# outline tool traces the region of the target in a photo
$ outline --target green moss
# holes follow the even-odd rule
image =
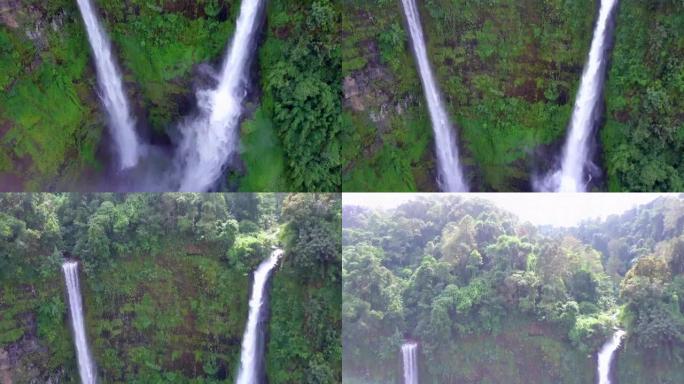
[[[210,360],[227,368],[230,377],[234,377],[236,364],[239,359],[240,343],[247,311],[249,277],[237,270],[230,270],[214,256],[204,255],[187,256],[181,250],[181,246],[174,251],[169,249],[158,255],[143,255],[118,263],[112,268],[88,281],[93,290],[86,295],[89,330],[93,351],[102,375],[108,382],[124,382],[121,378],[151,379],[164,372],[175,372],[178,376],[178,382],[205,373],[196,371],[196,364],[203,364]]]
[[[470,156],[466,155],[464,163],[480,170],[484,178],[484,185],[493,190],[500,191],[513,190],[529,183],[529,173],[531,169],[529,158],[538,146],[549,144],[564,135],[565,127],[571,111],[571,106],[548,106],[543,103],[528,104],[516,97],[499,101],[486,102],[478,107],[480,113],[464,114],[458,120],[458,126],[462,128],[462,139]],[[506,124],[505,119],[511,121]]]
[[[354,168],[345,175],[344,184],[344,191],[414,191],[418,189],[429,189],[432,181],[427,179],[426,175],[433,172],[433,163],[424,155],[431,151],[432,137],[429,130],[426,134],[424,129],[427,116],[410,109],[405,116],[394,116],[390,122],[395,129],[383,135],[382,142],[374,142],[376,133],[371,122],[359,116],[350,116],[356,128],[347,130],[354,138],[345,140],[349,144],[344,147],[346,157],[354,160]],[[371,142],[376,149],[369,154],[366,148],[357,145],[362,142]]]
[[[9,68],[15,77],[11,87],[0,98],[2,106],[0,120],[10,127],[0,139],[0,143],[5,150],[0,171],[21,174],[22,178],[28,179],[27,189],[41,189],[47,184],[54,182],[58,175],[65,185],[77,180],[83,168],[99,166],[94,155],[102,127],[96,116],[96,106],[90,101],[94,96],[88,82],[84,82],[88,52],[83,35],[74,24],[66,24],[62,32],[45,31],[49,49],[38,53],[26,47],[27,41],[13,34],[10,39],[13,45],[10,50],[2,52],[3,62],[9,58],[11,63],[22,66],[22,74]],[[38,58],[40,63],[35,69],[28,66],[29,62]],[[3,31],[3,38],[7,39],[9,35]]]
[[[285,157],[279,139],[271,121],[260,107],[252,119],[242,124],[241,141],[242,146],[241,151],[242,159],[245,164],[246,174],[240,181],[240,191],[287,191],[285,172]]]

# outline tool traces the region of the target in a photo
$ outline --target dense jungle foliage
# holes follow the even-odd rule
[[[509,191],[530,190],[533,176],[543,174],[552,165],[562,146],[591,39],[598,5],[597,1],[531,0],[489,0],[485,1],[427,0],[418,2],[430,61],[451,118],[459,132],[462,163],[472,191]],[[344,110],[345,130],[342,140],[344,164],[343,191],[436,191],[436,163],[431,125],[400,1],[384,0],[375,1],[341,0],[343,19],[341,26],[345,106]],[[684,53],[684,4],[677,0],[650,2],[626,0],[619,3],[613,59],[606,82],[606,121],[598,135],[600,151],[597,161],[607,177],[604,187],[611,190],[655,190],[680,191],[682,184],[683,109],[682,105]]]
[[[102,383],[205,383],[234,382],[239,363],[241,343],[247,316],[252,270],[279,245],[285,253],[272,277],[266,371],[269,383],[339,383],[341,379],[341,309],[340,195],[230,194],[5,194],[0,196],[0,357],[9,362],[9,375],[16,383],[35,382],[79,383],[61,266],[64,257],[79,259],[88,337]]]
[[[0,153],[0,190],[79,190],[96,180],[111,161],[104,113],[99,105],[96,79],[87,37],[76,2],[69,0],[14,0],[4,3],[0,21]],[[341,165],[339,144],[341,96],[340,61],[332,33],[339,17],[331,0],[272,0],[265,3],[265,21],[261,30],[253,73],[247,75],[255,89],[249,95],[246,120],[241,127],[241,164],[226,175],[231,187],[244,191],[339,191]],[[184,117],[194,112],[194,90],[202,78],[201,63],[220,65],[232,36],[241,1],[237,0],[117,0],[94,2],[111,40],[138,123],[138,130],[146,142],[167,147],[178,135],[176,124]]]
[[[684,87],[684,4],[680,1],[649,1],[627,0],[621,1],[611,68],[606,86],[606,102],[608,111],[605,126],[601,133],[604,156],[603,162],[608,176],[608,188],[612,191],[684,191]]]
[[[602,221],[587,221],[573,228],[535,227],[483,200],[446,196],[423,197],[389,210],[373,210],[348,205],[343,208],[343,340],[344,376],[352,383],[396,383],[401,377],[400,345],[407,339],[418,341],[421,383],[595,383],[596,353],[617,325],[627,331],[627,340],[616,361],[619,383],[679,383],[684,371],[684,196],[664,198]]]

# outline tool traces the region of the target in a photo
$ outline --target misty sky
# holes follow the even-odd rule
[[[623,212],[637,205],[647,203],[660,196],[671,196],[675,197],[679,194],[643,193],[468,193],[461,195],[465,198],[479,198],[491,201],[497,206],[515,214],[523,220],[538,225],[572,226],[585,219],[606,216]],[[419,193],[344,193],[343,198],[343,205],[358,205],[370,207],[387,209],[395,207],[418,196],[438,196],[437,194]]]

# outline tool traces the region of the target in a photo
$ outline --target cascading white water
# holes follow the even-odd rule
[[[259,323],[263,320],[264,306],[264,298],[268,296],[265,291],[266,285],[273,269],[284,251],[278,249],[273,251],[268,259],[262,262],[254,273],[254,279],[251,296],[249,303],[249,310],[248,319],[242,342],[241,359],[238,377],[236,383],[239,384],[256,384],[261,383],[260,374],[263,362],[264,339],[262,330]]]
[[[589,159],[589,149],[591,136],[596,124],[597,114],[600,105],[607,60],[607,51],[610,34],[609,23],[614,10],[618,4],[618,0],[601,0],[599,14],[595,29],[587,62],[585,66],[575,103],[568,134],[564,148],[561,168],[548,176],[539,189],[544,191],[561,192],[586,192],[585,167]]]
[[[460,163],[456,139],[440,94],[434,79],[429,63],[418,9],[414,0],[401,0],[407,20],[414,53],[418,66],[431,119],[434,133],[439,171],[439,183],[442,190],[449,192],[466,192],[468,188],[464,180]]]
[[[610,368],[616,352],[620,345],[625,333],[622,329],[615,332],[610,340],[604,344],[598,355],[598,366],[597,370],[598,374],[598,384],[611,384],[610,375]]]
[[[223,167],[231,154],[236,150],[238,138],[237,130],[242,112],[242,104],[246,95],[247,75],[247,67],[254,50],[255,28],[262,5],[262,0],[243,0],[234,35],[219,78],[217,88],[212,90],[202,90],[197,93],[198,104],[200,115],[181,126],[183,137],[179,151],[181,158],[183,173],[180,187],[180,191],[205,191],[211,187],[221,175]]]
[[[100,87],[100,97],[108,115],[111,135],[114,141],[117,154],[119,158],[119,168],[123,170],[135,166],[140,158],[141,146],[135,130],[135,121],[131,115],[129,105],[124,91],[120,73],[114,61],[110,43],[94,11],[90,0],[78,0],[78,5],[87,30],[88,37],[95,59],[98,82]]]
[[[78,263],[73,261],[67,261],[62,266],[66,283],[70,312],[78,363],[80,377],[82,384],[96,384],[96,373],[95,366],[90,353],[87,341],[80,289],[78,273]]]
[[[403,368],[404,384],[418,384],[418,378],[417,355],[417,343],[410,342],[402,345]]]

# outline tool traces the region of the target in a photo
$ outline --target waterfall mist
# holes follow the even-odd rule
[[[123,87],[121,74],[114,61],[110,42],[95,13],[90,0],[78,0],[78,5],[86,27],[89,42],[94,56],[98,82],[100,90],[99,95],[108,116],[108,124],[118,158],[120,171],[136,166],[141,155],[141,146],[135,130],[135,121],[131,115],[128,101]]]
[[[265,313],[266,301],[268,294],[266,291],[267,283],[272,272],[283,252],[282,250],[278,249],[273,251],[268,259],[262,262],[254,273],[251,297],[249,303],[249,315],[242,342],[242,346],[240,360],[240,366],[236,384],[259,384],[264,382],[262,377],[263,373],[263,364],[265,344]]]
[[[598,366],[597,370],[598,378],[598,384],[612,384],[610,373],[610,369],[617,350],[620,346],[622,340],[625,335],[625,331],[619,330],[613,334],[611,339],[603,345],[598,355]]]
[[[608,58],[610,43],[614,28],[612,18],[619,0],[601,0],[598,17],[594,31],[589,54],[584,68],[571,119],[565,145],[563,149],[560,169],[554,170],[542,180],[534,181],[535,190],[549,192],[585,192],[590,181],[587,177],[586,169],[596,167],[592,163],[590,157],[593,135],[601,117],[601,110],[603,99],[603,89]]]
[[[75,348],[76,348],[78,366],[81,383],[86,384],[95,384],[97,380],[95,366],[90,353],[86,334],[78,272],[78,263],[74,261],[67,261],[62,266],[66,284],[69,304],[69,309],[73,331]]]
[[[180,174],[180,191],[205,191],[211,188],[222,174],[225,164],[238,147],[238,128],[243,109],[242,104],[247,93],[248,77],[246,73],[255,49],[256,27],[263,4],[263,0],[243,0],[241,6],[234,36],[218,77],[218,84],[215,89],[198,90],[197,95],[199,113],[196,116],[187,120],[179,126],[182,137],[177,156],[177,164]]]
[[[419,13],[415,0],[402,0],[405,15],[407,20],[415,58],[420,74],[429,111],[435,138],[436,149],[439,171],[439,177],[438,182],[442,190],[446,192],[467,192],[468,188],[464,180],[460,163],[457,143],[453,127],[450,122],[440,94],[430,67]]]
[[[409,342],[402,345],[403,370],[404,384],[418,384],[418,377],[417,354],[417,344],[413,342]]]

